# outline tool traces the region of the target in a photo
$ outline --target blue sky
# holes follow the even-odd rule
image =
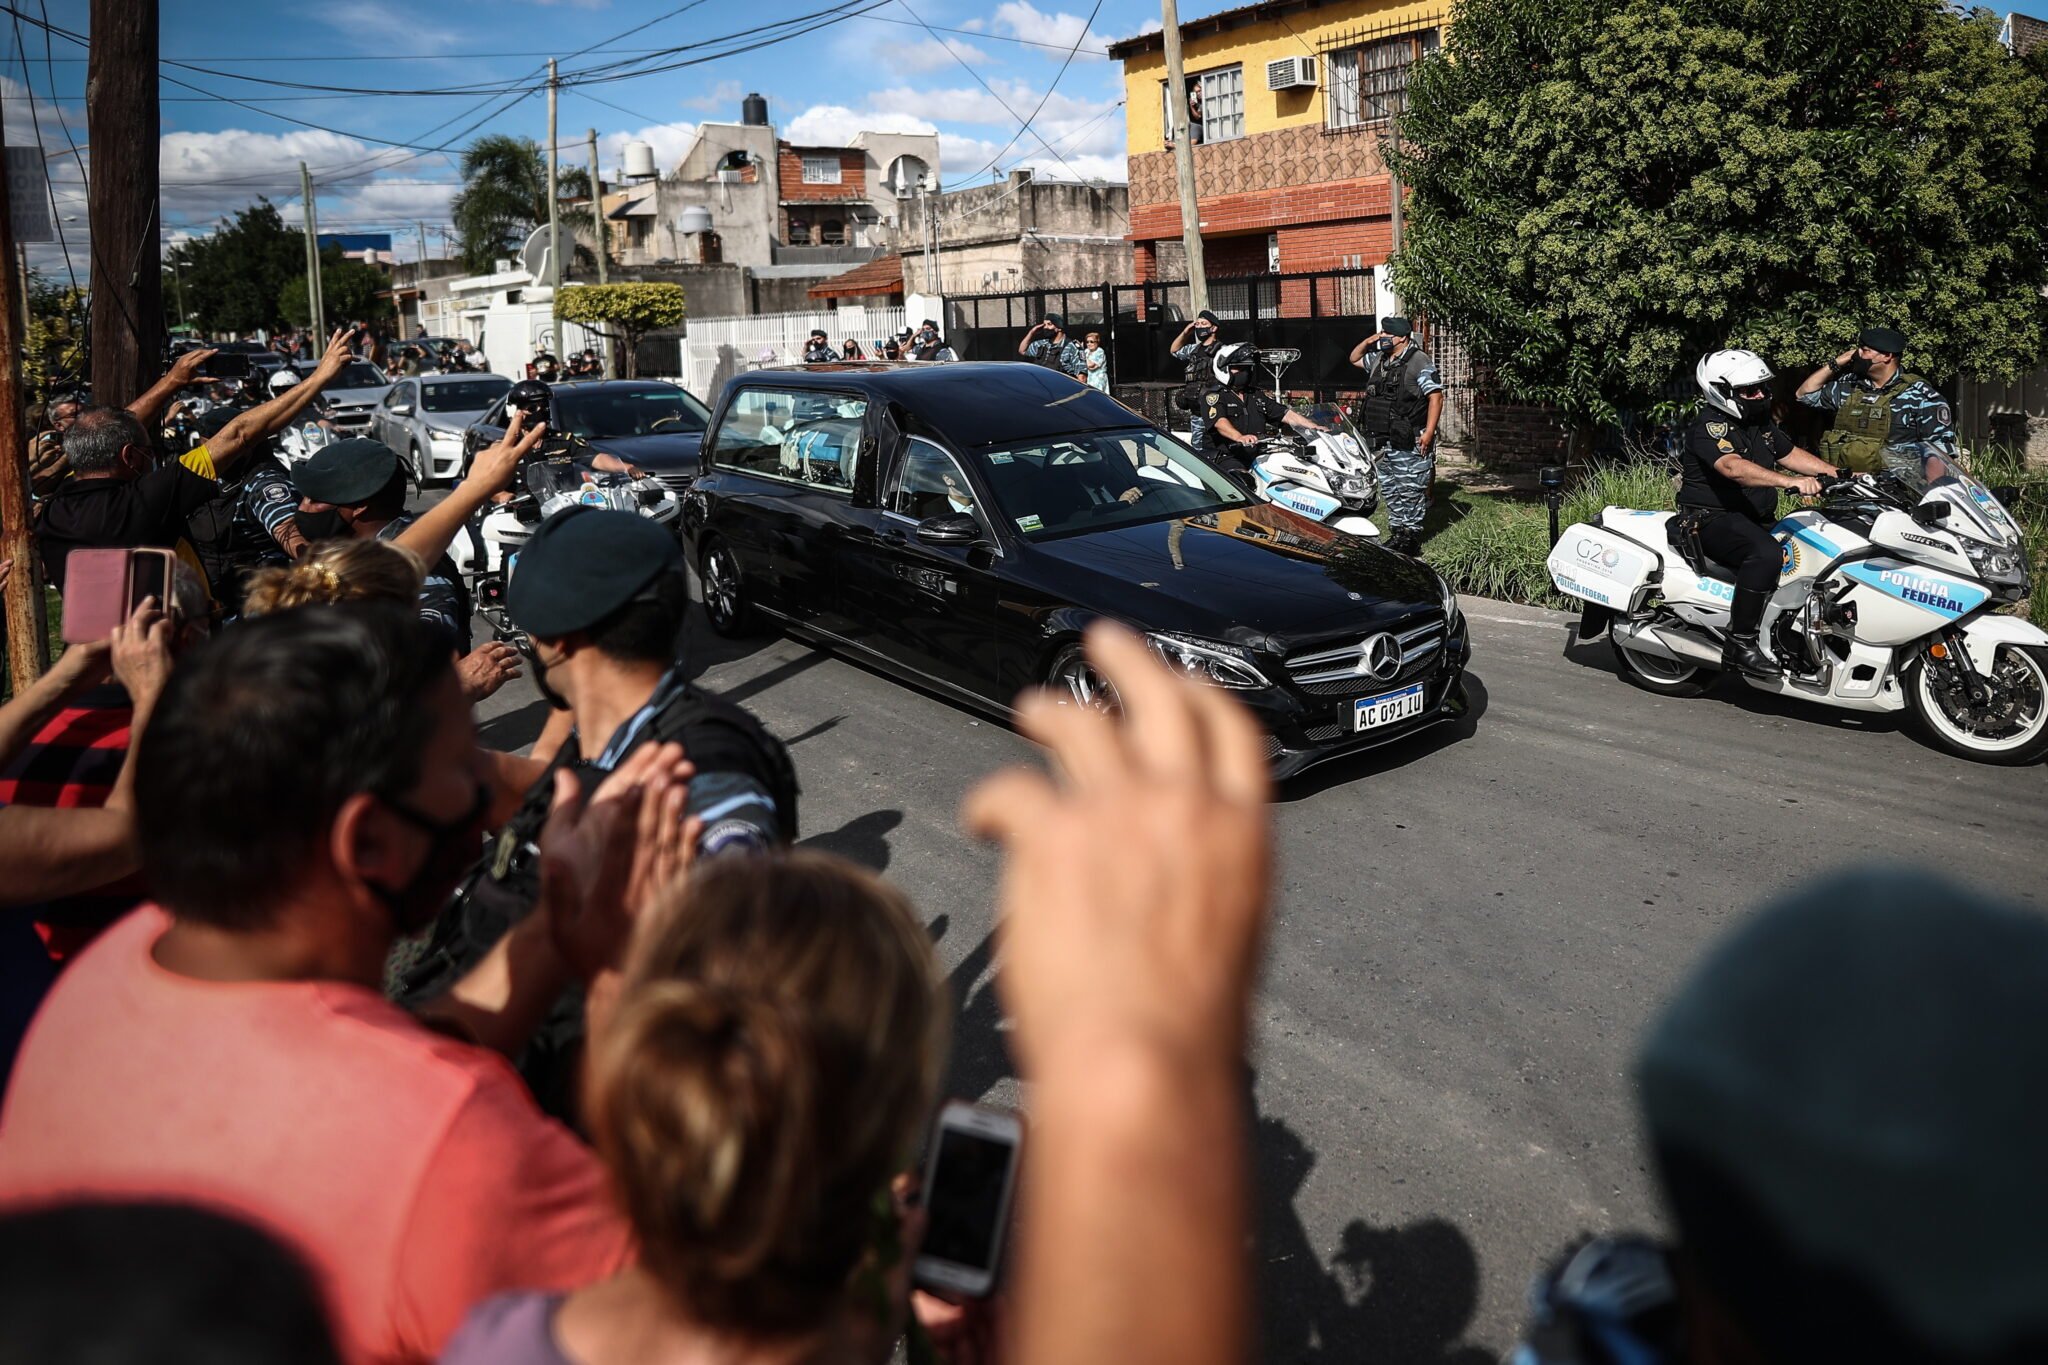
[[[397,232],[400,258],[416,255],[414,222],[426,222],[430,252],[438,255],[461,144],[488,130],[545,136],[546,97],[532,88],[550,53],[560,57],[564,77],[622,63],[695,65],[566,87],[560,97],[560,136],[579,163],[585,130],[595,128],[608,178],[627,140],[651,141],[663,168],[673,165],[700,119],[737,120],[743,94],[760,91],[781,134],[793,141],[838,145],[859,129],[939,132],[946,185],[976,184],[1021,165],[1060,179],[1124,177],[1120,68],[1101,54],[1106,41],[1159,25],[1156,5],[1129,0],[1074,0],[707,0],[441,0],[315,0],[302,4],[228,4],[162,0],[162,56],[190,65],[164,68],[162,170],[166,238],[198,232],[261,193],[294,216],[299,211],[298,161],[314,167],[322,229]],[[22,24],[20,45],[6,26],[0,79],[10,144],[41,139],[47,151],[84,141],[84,50],[60,36],[45,57],[42,32]],[[54,160],[62,216],[84,218],[74,160]],[[61,30],[86,31],[86,0],[50,0],[49,21]],[[773,35],[745,34],[778,23],[812,30],[751,51],[722,54]],[[82,222],[69,223],[74,260],[83,271]],[[55,247],[34,250],[36,265],[62,268]],[[336,94],[340,91],[459,91],[453,94]],[[29,122],[28,90],[36,95],[38,122]],[[1019,125],[1044,100],[1027,132]],[[1184,14],[1229,7],[1223,0]],[[654,55],[690,43],[699,49]]]

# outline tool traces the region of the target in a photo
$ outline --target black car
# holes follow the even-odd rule
[[[700,443],[711,415],[701,402],[681,387],[661,380],[585,380],[553,383],[550,431],[579,437],[601,452],[613,454],[650,473],[680,493],[698,472]],[[462,466],[465,472],[476,451],[498,442],[506,426],[502,399],[465,431]]]
[[[1023,687],[1048,683],[1087,705],[1115,703],[1078,648],[1082,629],[1106,616],[1143,632],[1161,657],[1234,691],[1265,723],[1277,776],[1464,714],[1468,633],[1454,594],[1428,566],[1251,498],[1215,468],[1114,400],[1045,368],[1023,364],[888,365],[855,363],[748,372],[727,384],[706,439],[703,469],[684,499],[683,528],[714,630],[735,635],[764,617],[972,705],[1001,715]]]

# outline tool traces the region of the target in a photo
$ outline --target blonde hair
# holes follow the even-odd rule
[[[293,565],[262,570],[250,577],[242,614],[252,617],[299,606],[364,601],[385,601],[409,605],[418,598],[425,572],[419,556],[402,547],[377,540],[341,540],[321,542]]]
[[[947,1017],[928,938],[905,895],[869,872],[827,854],[793,851],[717,859],[694,870],[681,893],[662,906],[632,957],[616,1013],[591,1044],[585,1096],[589,1125],[647,1266],[692,1318],[708,1326],[766,1338],[815,1331],[845,1300],[850,1279],[870,1244],[890,1181],[912,1159],[937,1082]]]

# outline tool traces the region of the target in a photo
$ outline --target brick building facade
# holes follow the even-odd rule
[[[1183,55],[1193,133],[1196,186],[1207,272],[1211,277],[1369,267],[1385,263],[1392,247],[1391,185],[1379,147],[1404,96],[1407,68],[1436,45],[1441,6],[1380,0],[1269,0],[1182,24]],[[1110,53],[1124,63],[1132,238],[1138,280],[1162,278],[1161,249],[1176,263],[1182,226],[1170,133],[1162,37],[1154,32],[1111,45]],[[1307,292],[1282,293],[1282,311],[1307,310]]]

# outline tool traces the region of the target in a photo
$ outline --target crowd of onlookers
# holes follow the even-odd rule
[[[1000,847],[998,988],[1030,1115],[1005,1282],[989,1297],[942,1296],[911,1284],[924,1219],[915,1180],[954,1015],[912,892],[836,857],[795,848],[797,785],[784,748],[738,708],[692,689],[676,659],[688,588],[672,535],[631,514],[572,508],[536,530],[507,601],[556,717],[530,756],[484,748],[470,710],[482,689],[429,582],[446,544],[540,438],[519,419],[436,510],[407,518],[384,448],[344,442],[309,461],[300,492],[331,530],[248,582],[230,622],[190,564],[102,640],[76,643],[0,713],[0,1036],[12,1061],[0,1107],[0,1358],[114,1361],[883,1362],[907,1335],[911,1360],[1218,1363],[1246,1359],[1253,1317],[1244,1062],[1274,874],[1264,742],[1248,712],[1111,626],[1086,637],[1118,714],[1023,697],[1016,724],[1051,760],[984,780],[960,812],[966,832]],[[1608,1236],[1574,1247],[1538,1281],[1520,1361],[1542,1362],[2020,1361],[2048,1352],[2036,1061],[2048,1063],[2048,923],[1927,878],[1893,873],[1834,880],[1765,909],[1710,953],[1647,1032],[1635,1069],[1646,1143],[1671,1218],[1669,1240]],[[126,409],[75,409],[60,434],[73,508],[41,551],[175,545],[174,513],[292,409],[289,390],[196,461],[160,461],[145,431],[153,390]]]

